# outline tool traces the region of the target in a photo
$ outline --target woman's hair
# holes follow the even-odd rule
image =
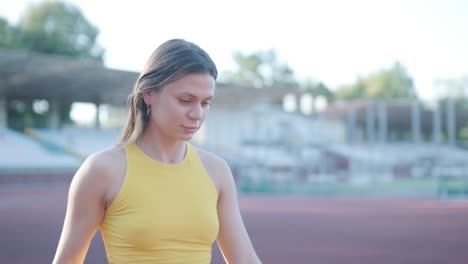
[[[192,73],[209,73],[216,81],[217,75],[217,70],[216,66],[210,57],[205,51],[195,44],[181,39],[173,39],[163,43],[153,52],[136,82],[129,97],[128,101],[130,105],[128,120],[120,139],[120,144],[134,143],[142,134],[148,123],[149,117],[147,114],[148,108],[143,99],[142,92],[149,89],[160,91],[166,85]]]

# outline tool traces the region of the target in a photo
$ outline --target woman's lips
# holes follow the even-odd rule
[[[190,133],[195,133],[198,129],[198,127],[196,126],[182,126],[185,132]]]

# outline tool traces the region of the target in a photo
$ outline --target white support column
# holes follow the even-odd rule
[[[96,129],[100,129],[101,128],[100,117],[99,119],[100,113],[100,104],[98,103],[93,104],[95,105],[96,110],[95,123],[95,127]]]
[[[50,102],[49,100],[49,108],[48,127],[50,129],[59,129],[60,127],[60,106],[59,102],[55,100],[51,100]]]
[[[7,113],[7,101],[5,97],[1,97],[0,95],[0,128],[5,128],[8,126]]]
[[[441,142],[441,118],[440,107],[439,102],[436,102],[436,103],[433,114],[433,143],[438,144],[442,143]]]
[[[349,110],[348,114],[347,131],[347,139],[348,143],[354,143],[356,139],[356,109],[354,105],[352,105]]]
[[[379,140],[382,144],[387,142],[388,134],[388,120],[386,103],[381,101],[378,105],[378,118],[379,136]]]
[[[411,111],[411,122],[412,132],[413,142],[416,143],[421,143],[421,125],[420,110],[420,106],[418,101],[414,101],[412,104]]]
[[[366,107],[366,124],[367,140],[370,144],[374,143],[375,139],[375,119],[374,104],[373,102],[369,102]]]
[[[454,146],[456,143],[456,117],[454,100],[450,97],[447,102],[447,143],[450,145]]]

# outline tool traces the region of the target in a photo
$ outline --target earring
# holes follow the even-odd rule
[[[146,117],[147,116],[149,116],[150,112],[150,105],[147,105]]]

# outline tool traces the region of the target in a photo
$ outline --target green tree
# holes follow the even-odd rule
[[[262,63],[261,58],[256,54],[245,55],[238,51],[233,54],[233,58],[237,66],[237,70],[233,72],[225,72],[224,76],[225,81],[236,84],[243,85],[252,85],[256,87],[262,87],[264,84],[264,77],[261,75],[259,70]]]
[[[96,59],[102,61],[104,50],[97,43],[98,29],[88,21],[77,7],[71,4],[57,1],[46,1],[29,5],[20,19],[18,26],[11,26],[5,19],[0,19],[0,47],[30,50],[44,53],[65,55],[77,58],[87,58]]]
[[[43,53],[64,55],[76,58],[83,58],[94,59],[102,62],[104,51],[97,43],[98,29],[88,21],[77,7],[69,3],[48,0],[28,6],[20,19],[18,25],[10,25],[6,19],[0,17],[0,47],[3,48],[29,50]],[[9,102],[8,109],[8,117],[9,127],[19,130],[32,126],[39,127],[46,125],[46,116],[50,113],[38,113],[33,110],[33,101],[21,101],[16,100]],[[60,118],[63,123],[71,122],[69,114],[70,112],[70,103],[63,103],[60,109]]]
[[[272,49],[269,50],[264,52],[258,52],[256,56],[259,56],[262,63],[260,67],[260,73],[263,77],[264,81],[264,86],[277,87],[296,87],[299,85],[295,79],[294,72],[290,66],[286,63],[281,63],[278,58],[276,51]]]
[[[320,82],[314,82],[311,80],[307,80],[301,85],[301,89],[309,93],[314,97],[322,96],[325,97],[328,103],[332,102],[334,99],[334,94],[324,83]]]
[[[285,63],[279,62],[276,51],[274,50],[269,50],[267,51],[261,51],[250,54],[243,54],[240,52],[236,52],[233,54],[233,58],[237,66],[237,70],[224,73],[224,81],[241,85],[251,85],[258,88],[263,87],[297,87],[297,82],[294,76],[294,72],[290,66]]]
[[[359,77],[355,84],[347,86],[342,87],[335,91],[335,97],[341,99],[353,99],[364,98],[367,96],[366,91],[367,83],[366,85],[366,80],[363,79]]]
[[[20,47],[21,35],[20,30],[17,28],[9,24],[7,20],[1,17],[0,18],[0,47],[7,48],[16,48]]]
[[[380,99],[411,98],[416,98],[417,96],[414,88],[412,79],[401,64],[397,62],[392,68],[373,73],[364,79],[360,78],[353,85],[342,87],[336,91],[336,97],[342,99],[352,99],[363,98]]]

